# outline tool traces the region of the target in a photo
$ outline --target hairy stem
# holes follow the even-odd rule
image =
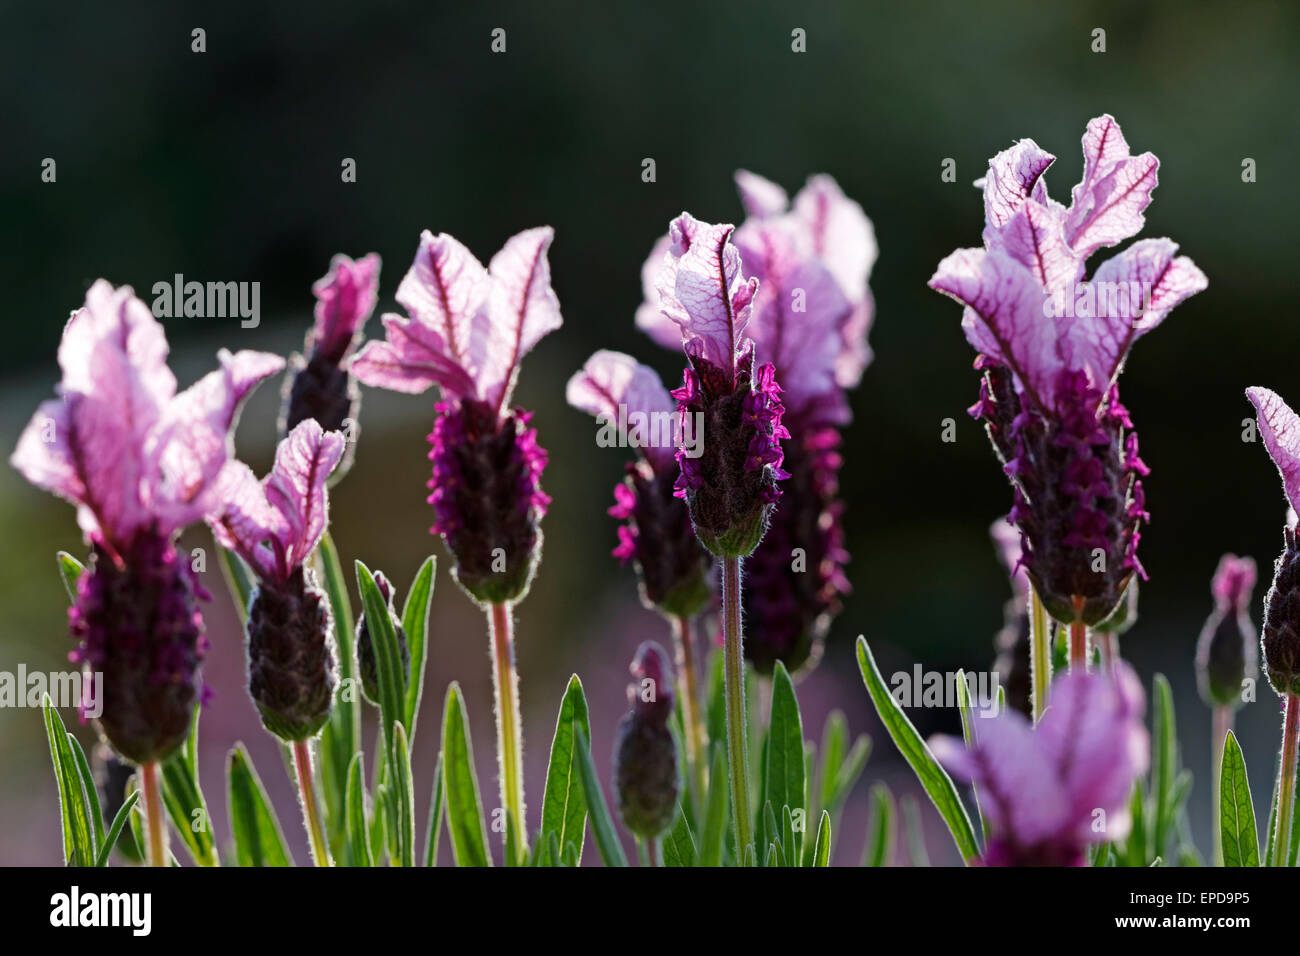
[[[750,813],[745,696],[745,671],[741,622],[741,579],[740,558],[724,557],[722,564],[722,580],[725,695],[728,757],[730,765],[730,785],[733,816],[736,832],[736,848],[742,864],[751,841],[752,818]]]
[[[1226,737],[1233,725],[1233,709],[1223,705],[1216,705],[1213,709],[1211,751],[1212,762],[1211,767],[1211,827],[1213,839],[1213,865],[1223,867],[1222,835],[1220,823],[1221,801],[1221,766]]]
[[[168,837],[164,812],[158,764],[154,762],[141,764],[141,787],[144,792],[144,798],[147,835],[147,850],[149,865],[155,867],[168,867]]]
[[[692,798],[697,804],[704,799],[707,772],[704,742],[704,730],[701,710],[699,706],[697,668],[693,644],[694,637],[690,619],[684,615],[673,618],[677,663],[680,676],[680,696],[685,734],[685,746],[687,763],[692,776]]]
[[[1045,609],[1035,590],[1030,585],[1029,592],[1029,610],[1031,629],[1030,665],[1031,675],[1031,707],[1034,724],[1038,722],[1046,708],[1051,676],[1051,656],[1049,623]]]
[[[1070,623],[1069,646],[1069,666],[1071,671],[1086,671],[1088,664],[1088,634],[1087,625],[1077,618]]]
[[[310,741],[297,740],[293,742],[292,746],[299,793],[305,826],[309,835],[313,860],[318,867],[328,867],[333,865],[323,827],[318,798],[315,785]]]
[[[1275,833],[1273,867],[1285,866],[1289,855],[1296,773],[1297,743],[1300,738],[1300,697],[1288,693],[1285,703],[1285,712]]]
[[[490,606],[489,618],[492,643],[493,669],[501,801],[509,817],[513,819],[520,854],[527,853],[527,838],[522,770],[522,733],[520,721],[517,674],[515,665],[511,611],[509,603],[497,603]]]

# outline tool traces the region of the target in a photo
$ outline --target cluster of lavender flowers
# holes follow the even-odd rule
[[[485,266],[453,236],[424,232],[378,339],[359,341],[379,298],[379,257],[337,257],[315,288],[315,320],[300,356],[219,352],[219,368],[179,393],[162,327],[132,291],[97,281],[63,330],[58,397],[40,405],[11,459],[28,481],[74,503],[90,560],[60,559],[71,593],[72,663],[104,675],[100,730],[111,827],[65,827],[69,862],[105,862],[140,791],[143,845],[152,865],[169,863],[167,816],[203,807],[193,753],[208,638],[199,604],[211,599],[176,544],[186,526],[206,523],[219,546],[244,622],[249,694],[265,728],[290,748],[313,858],[320,865],[417,864],[411,761],[423,682],[434,560],[426,561],[400,608],[392,580],[356,561],[362,613],[354,616],[329,528],[329,492],[353,462],[362,383],[415,396],[436,385],[427,500],[459,586],[486,614],[494,687],[503,862],[509,865],[577,865],[589,828],[607,865],[627,863],[593,767],[586,693],[574,674],[559,709],[539,822],[529,829],[514,617],[541,564],[547,457],[530,412],[511,403],[523,357],[563,322],[548,263],[553,230],[545,226],[513,235]],[[746,218],[739,227],[678,215],[646,261],[635,325],[685,363],[672,391],[653,368],[621,352],[598,350],[567,383],[567,400],[636,451],[614,491],[615,558],[635,565],[642,602],[669,622],[675,655],[651,640],[638,648],[612,760],[616,812],[650,864],[828,865],[835,817],[862,770],[866,742],[849,748],[842,714],[829,719],[821,752],[806,744],[792,674],[813,667],[849,586],[840,494],[841,432],[851,421],[849,397],[871,359],[873,226],[830,176],[815,176],[794,196],[744,170],[735,175]],[[961,697],[963,736],[920,739],[859,637],[861,675],[886,729],[912,764],[967,862],[988,865],[1146,865],[1173,852],[1189,860],[1184,781],[1170,747],[1151,748],[1142,685],[1120,654],[1119,636],[1135,625],[1141,529],[1150,520],[1136,433],[1117,382],[1132,345],[1208,281],[1170,239],[1140,239],[1087,273],[1088,258],[1141,232],[1159,164],[1151,153],[1133,156],[1113,117],[1092,119],[1083,137],[1084,173],[1067,207],[1049,198],[1044,175],[1056,159],[1028,138],[993,157],[983,180],[984,245],[949,254],[928,284],[959,302],[981,383],[974,407],[1013,490],[1011,513],[991,529],[1013,590],[997,642],[1006,697]],[[1261,859],[1253,818],[1241,810],[1246,765],[1232,730],[1233,712],[1252,697],[1257,662],[1284,704],[1282,756],[1265,859],[1284,866],[1289,860],[1300,723],[1300,543],[1290,521],[1265,604],[1260,655],[1249,611],[1255,562],[1225,554],[1210,586],[1215,603],[1194,655],[1200,692],[1213,712],[1215,862],[1248,865]],[[491,863],[463,697],[455,682],[448,688],[424,862],[435,863],[444,824],[458,865]],[[274,466],[261,481],[236,455],[232,441],[241,403],[259,383],[286,369]],[[1260,432],[1293,507],[1300,507],[1300,418],[1271,390],[1249,388]],[[239,862],[287,861],[273,815],[240,749],[229,766],[257,837],[234,825]],[[55,714],[46,714],[62,794],[89,784]],[[354,683],[378,712],[382,733],[368,785]],[[771,708],[759,733],[746,700],[747,667],[769,683]],[[217,862],[217,849],[176,827],[197,862]],[[1169,686],[1157,677],[1157,724],[1174,725]],[[979,809],[979,837],[952,778],[971,787]],[[720,679],[704,663],[710,634],[719,635]],[[760,785],[750,783],[750,740],[762,745]],[[888,834],[866,856],[889,863]],[[1233,814],[1219,812],[1222,786],[1232,786]],[[1134,821],[1159,812],[1154,838]]]

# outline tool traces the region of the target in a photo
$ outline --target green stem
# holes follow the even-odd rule
[[[305,826],[309,835],[313,860],[318,867],[328,867],[333,865],[324,832],[315,785],[310,742],[302,740],[292,742],[292,747]]]
[[[1300,697],[1289,693],[1286,698],[1277,811],[1274,844],[1273,866],[1278,867],[1286,866],[1290,847],[1290,837],[1295,789],[1297,749],[1297,743],[1300,738]]]
[[[168,837],[164,813],[158,764],[154,762],[141,764],[141,786],[144,792],[144,799],[147,834],[147,848],[149,865],[155,867],[168,867]]]
[[[1213,843],[1213,865],[1220,867],[1224,866],[1223,858],[1222,833],[1220,824],[1221,802],[1221,770],[1224,747],[1227,734],[1233,727],[1233,713],[1232,708],[1217,704],[1213,709],[1212,726],[1211,815]]]
[[[515,666],[511,611],[509,603],[497,603],[490,606],[489,618],[492,644],[494,687],[498,736],[498,752],[501,800],[508,816],[514,819],[520,854],[527,854],[527,839],[522,764],[522,734],[519,711],[517,671]]]
[[[1031,669],[1031,704],[1034,723],[1038,722],[1046,708],[1051,677],[1051,658],[1049,625],[1046,611],[1032,584],[1029,588],[1029,610],[1031,629],[1030,665]]]
[[[1075,671],[1086,672],[1088,667],[1088,636],[1087,625],[1077,618],[1070,623],[1069,644],[1069,668],[1071,672]]]
[[[663,868],[662,845],[661,838],[653,837],[648,842],[649,866]]]
[[[736,832],[736,851],[742,865],[751,842],[752,817],[749,806],[749,787],[744,676],[743,637],[741,625],[741,582],[740,559],[736,557],[724,557],[722,564],[723,633],[724,643],[724,687],[726,706],[727,745],[730,768],[731,801]]]
[[[690,618],[680,614],[672,619],[678,667],[681,679],[680,695],[685,736],[686,760],[692,776],[692,801],[698,804],[705,799],[706,775],[707,771],[705,755],[703,722],[699,704],[696,661],[694,652],[692,628]]]

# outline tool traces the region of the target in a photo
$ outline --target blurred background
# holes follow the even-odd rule
[[[632,654],[643,638],[670,639],[658,616],[639,608],[633,573],[610,558],[616,524],[605,514],[625,453],[595,447],[593,421],[564,405],[563,383],[596,347],[628,350],[676,381],[682,363],[635,331],[641,265],[653,242],[682,208],[710,221],[740,219],[731,173],[744,166],[795,190],[810,173],[830,172],[873,220],[877,234],[875,360],[854,396],[842,477],[853,593],[833,627],[825,660],[799,687],[807,735],[815,740],[835,707],[877,747],[846,812],[835,862],[856,862],[863,850],[868,783],[913,790],[912,778],[873,715],[852,656],[853,637],[868,635],[883,669],[988,670],[1008,588],[987,533],[1010,494],[981,430],[963,413],[978,389],[957,306],[924,286],[938,261],[956,246],[979,245],[983,210],[973,182],[994,152],[1025,136],[1061,157],[1046,178],[1060,200],[1081,174],[1080,137],[1090,116],[1114,113],[1135,153],[1151,149],[1163,161],[1145,235],[1174,237],[1211,282],[1136,349],[1124,380],[1125,400],[1140,430],[1152,527],[1143,533],[1141,619],[1122,644],[1147,684],[1158,670],[1173,681],[1185,761],[1197,777],[1190,811],[1201,852],[1209,854],[1209,713],[1195,694],[1194,640],[1211,607],[1208,583],[1221,552],[1253,555],[1262,567],[1254,620],[1280,543],[1285,501],[1262,445],[1242,443],[1246,385],[1263,383],[1300,402],[1295,289],[1300,8],[1284,2],[1021,5],[1009,2],[882,4],[514,4],[316,3],[298,10],[234,1],[199,12],[172,5],[5,5],[0,92],[0,276],[6,297],[0,358],[0,447],[6,452],[57,378],[55,351],[63,323],[97,276],[145,292],[169,278],[261,282],[262,326],[244,330],[237,319],[165,319],[182,385],[210,369],[217,347],[295,350],[311,318],[311,287],[336,252],[382,254],[381,310],[389,310],[423,228],[454,233],[485,262],[511,233],[546,222],[556,227],[551,270],[567,323],[526,360],[517,392],[550,452],[545,560],[517,624],[531,820],[538,812],[555,713],[569,674],[581,673],[592,708],[593,747],[604,779]],[[446,554],[428,532],[426,443],[434,398],[366,392],[357,464],[333,497],[334,536],[347,563],[358,556],[406,586],[426,553]],[[71,508],[0,470],[0,671],[62,669],[70,646],[54,551],[84,552]],[[247,742],[300,862],[308,858],[288,778],[245,693],[242,639],[215,562],[209,562],[209,682],[216,695],[203,717],[201,770],[220,842],[228,838],[223,761],[236,740]],[[0,864],[59,863],[58,807],[39,710],[0,709]],[[484,622],[439,562],[423,720],[436,727],[446,684],[459,679],[467,697],[485,802],[495,805],[491,686]],[[239,452],[261,475],[273,452],[278,386],[266,385],[243,414]],[[1238,718],[1252,775],[1266,780],[1279,719],[1268,688]],[[426,812],[437,734],[425,731],[415,752],[419,820]],[[923,799],[931,858],[955,862],[953,845]],[[954,711],[913,711],[922,733],[957,730]],[[506,29],[506,53],[489,52],[493,28]],[[957,442],[940,442],[942,419],[957,420]],[[341,161],[356,159],[357,182],[340,182]],[[806,30],[807,53],[791,52],[792,29]],[[191,53],[191,30],[202,27],[208,52]],[[41,182],[44,158],[57,160],[57,182]],[[940,180],[943,160],[956,160],[957,183]],[[657,182],[642,182],[642,159],[655,159]],[[1093,29],[1105,29],[1106,53],[1091,52]],[[1257,182],[1242,183],[1243,159],[1257,163]],[[202,528],[186,544],[212,547]]]

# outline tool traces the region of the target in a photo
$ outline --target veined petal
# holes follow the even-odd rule
[[[51,399],[42,402],[21,435],[10,462],[29,482],[76,505],[87,504],[86,491],[69,438],[72,429],[71,410],[67,399]]]
[[[1072,288],[1084,275],[1083,261],[1075,256],[1065,238],[1063,207],[1050,203],[1025,202],[999,227],[988,226],[984,232],[988,249],[999,249],[1029,269],[1048,294],[1072,294]]]
[[[661,276],[670,277],[669,290],[675,284],[676,260],[670,253],[673,241],[667,233],[656,241],[641,270],[642,285],[644,300],[636,311],[635,324],[659,345],[674,350],[680,349],[682,344],[682,333],[680,325],[667,316],[662,302],[658,281]]]
[[[314,419],[306,419],[279,443],[273,469],[264,482],[266,501],[283,516],[286,529],[279,541],[284,573],[303,563],[319,543],[328,523],[328,502],[326,480],[344,454],[345,440],[341,432],[324,432]]]
[[[1038,203],[1045,203],[1048,198],[1042,176],[1055,160],[1055,156],[1043,150],[1031,139],[1022,139],[1008,149],[998,153],[990,160],[988,173],[981,182],[984,194],[986,221],[990,226],[1000,227],[1006,224],[1032,195]]]
[[[850,302],[860,303],[867,296],[867,283],[879,252],[873,227],[860,204],[845,195],[833,177],[825,174],[811,176],[795,197],[792,206],[793,214],[805,224],[812,243],[813,252],[831,272]]]
[[[759,284],[756,278],[745,279],[742,273],[741,257],[731,240],[734,229],[733,225],[696,223],[699,229],[677,261],[672,298],[680,309],[669,312],[669,317],[681,324],[684,337],[703,359],[734,376],[735,359],[741,345],[743,332],[750,316],[752,300]],[[684,235],[696,227],[684,216],[673,223],[674,229]]]
[[[1121,162],[1130,158],[1130,148],[1118,124],[1110,114],[1104,114],[1089,121],[1082,139],[1082,148],[1084,160],[1084,172],[1081,180],[1071,191],[1072,207],[1081,207],[1085,202],[1086,195]]]
[[[310,346],[336,363],[343,358],[374,309],[377,298],[380,257],[372,252],[356,261],[345,255],[336,255],[331,262],[329,273],[313,285],[313,293],[316,297],[315,322],[310,341]]]
[[[410,394],[420,394],[436,383],[447,393],[458,396],[476,396],[475,385],[468,372],[448,354],[445,341],[437,329],[417,319],[388,313],[381,318],[388,339],[368,341],[350,362],[349,369],[356,378],[367,385]]]
[[[1259,430],[1267,450],[1277,467],[1282,478],[1286,496],[1293,509],[1300,511],[1300,419],[1281,397],[1269,389],[1257,386],[1246,389],[1247,397],[1256,408]]]
[[[740,168],[735,172],[734,179],[741,201],[747,215],[756,219],[780,215],[786,211],[789,201],[785,190],[777,184],[759,175]]]
[[[602,349],[592,355],[581,370],[571,377],[566,387],[566,400],[574,407],[614,424],[620,430],[620,437],[628,439],[629,416],[635,413],[647,419],[646,427],[651,428],[652,416],[661,416],[660,420],[668,422],[667,443],[651,444],[654,434],[633,436],[638,439],[636,446],[658,462],[667,462],[673,459],[675,452],[672,442],[677,407],[655,371],[623,353]]]
[[[267,501],[265,489],[245,463],[233,459],[224,466],[215,484],[215,510],[204,516],[218,543],[240,555],[261,578],[272,577],[278,573],[276,551],[271,542],[279,546],[291,534],[289,524],[285,517]]]
[[[521,359],[546,335],[560,327],[563,323],[558,299],[552,288],[547,252],[555,234],[550,226],[526,230],[512,237],[492,259],[489,268],[491,282],[487,306],[488,327],[485,353],[480,361],[476,356],[473,365],[480,394],[499,411],[507,405]]]
[[[1085,166],[1083,178],[1072,192],[1072,203],[1068,213],[1066,235],[1077,256],[1085,259],[1102,246],[1112,246],[1138,233],[1144,225],[1143,211],[1151,200],[1151,194],[1158,183],[1159,160],[1149,152],[1131,158],[1129,147],[1113,117],[1104,115],[1090,121],[1083,137]]]

